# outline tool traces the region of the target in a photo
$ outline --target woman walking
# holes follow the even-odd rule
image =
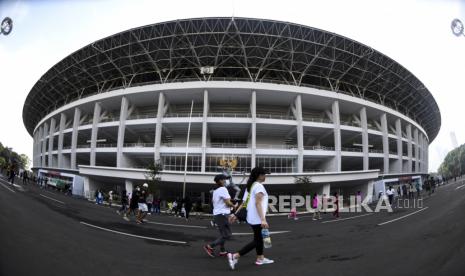
[[[220,174],[215,176],[214,180],[217,186],[217,187],[213,193],[212,201],[213,203],[213,213],[214,217],[213,219],[218,228],[220,235],[215,241],[204,246],[204,249],[210,257],[215,257],[214,248],[219,245],[220,249],[219,256],[226,256],[227,252],[225,248],[225,244],[226,240],[229,240],[232,235],[229,222],[229,217],[231,212],[231,208],[236,206],[231,202],[231,197],[229,194],[228,190],[224,187],[225,185],[226,176],[224,174]]]
[[[321,219],[321,217],[319,205],[319,201],[317,193],[315,193],[313,194],[312,203],[312,208],[314,212],[313,215],[313,220]]]
[[[265,180],[267,172],[261,167],[257,167],[252,170],[249,178],[247,182],[246,190],[243,197],[243,202],[245,202],[246,206],[242,205],[238,209],[233,217],[233,218],[237,219],[237,215],[242,208],[247,208],[247,221],[253,231],[254,236],[253,240],[236,253],[229,253],[227,255],[230,268],[234,270],[235,266],[238,262],[240,257],[255,249],[257,255],[255,263],[257,265],[271,264],[275,261],[265,258],[263,253],[264,245],[262,234],[262,229],[268,229],[269,226],[266,220],[266,215],[268,207],[268,194],[263,184]]]

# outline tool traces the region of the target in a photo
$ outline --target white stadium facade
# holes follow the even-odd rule
[[[309,189],[326,194],[334,191],[349,194],[359,191],[367,195],[376,194],[377,183],[419,181],[428,174],[428,146],[437,135],[441,124],[440,110],[432,95],[420,80],[394,60],[367,46],[337,34],[293,23],[247,18],[197,18],[166,22],[135,28],[104,38],[82,48],[66,57],[46,72],[30,91],[23,108],[24,124],[33,139],[33,171],[52,180],[60,179],[72,185],[74,194],[91,198],[96,188],[131,191],[133,186],[145,182],[147,165],[157,160],[163,165],[161,192],[166,197],[179,195],[184,181],[185,157],[187,152],[187,194],[203,196],[211,187],[213,176],[221,171],[220,160],[235,160],[234,177],[237,183],[255,166],[263,166],[272,173],[267,179],[271,193],[294,193],[301,187],[293,183],[298,176],[307,176],[311,182]]]

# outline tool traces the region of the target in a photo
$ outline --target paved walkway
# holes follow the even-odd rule
[[[199,275],[208,271],[208,275],[224,275],[229,269],[224,258],[210,259],[201,249],[202,245],[216,237],[217,231],[209,226],[209,219],[194,219],[187,223],[184,219],[164,215],[148,216],[149,223],[141,225],[124,221],[113,208],[99,206],[85,200],[77,199],[50,191],[41,190],[34,186],[10,185],[4,179],[0,179],[0,275]],[[402,275],[464,275],[465,267],[465,213],[465,188],[459,187],[465,183],[460,181],[440,188],[433,196],[425,199],[423,209],[409,209],[397,208],[394,213],[356,214],[341,214],[342,218],[336,221],[327,213],[322,220],[313,221],[310,215],[303,216],[297,221],[289,220],[285,217],[269,217],[272,234],[273,247],[265,253],[277,263],[262,267],[253,266],[254,254],[243,257],[238,266],[239,273],[247,275]],[[228,250],[236,250],[251,239],[249,226],[245,225],[233,225],[235,236],[227,245]]]

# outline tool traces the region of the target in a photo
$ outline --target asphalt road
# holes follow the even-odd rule
[[[202,275],[230,275],[239,273],[245,275],[449,275],[465,275],[465,188],[463,180],[439,188],[433,196],[424,199],[423,209],[413,209],[397,208],[393,213],[357,214],[342,214],[342,218],[336,221],[327,213],[322,220],[314,221],[307,215],[294,222],[284,217],[269,217],[271,231],[283,232],[272,235],[273,248],[264,251],[267,257],[276,260],[275,264],[260,267],[254,266],[254,252],[241,258],[236,271],[230,271],[225,258],[219,257],[212,259],[203,252],[202,245],[216,238],[216,229],[210,228],[208,219],[193,219],[187,224],[183,219],[166,216],[148,216],[149,223],[141,225],[125,221],[117,215],[114,208],[99,206],[84,200],[72,198],[56,192],[40,190],[33,186],[10,186],[4,179],[0,179],[0,276],[40,275]],[[249,226],[245,225],[233,225],[233,232],[237,234],[226,246],[231,251],[237,250],[251,239]]]

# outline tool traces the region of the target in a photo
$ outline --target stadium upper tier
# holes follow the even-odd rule
[[[46,72],[30,91],[23,109],[23,122],[31,135],[38,122],[49,113],[66,104],[87,96],[112,90],[149,84],[191,81],[227,80],[280,83],[298,86],[308,86],[347,94],[385,105],[406,115],[420,124],[428,134],[431,143],[437,135],[441,124],[440,110],[432,95],[414,75],[394,60],[368,46],[340,35],[322,30],[292,23],[261,19],[230,18],[206,18],[186,19],[154,24],[132,29],[104,38],[82,48],[62,60]]]

